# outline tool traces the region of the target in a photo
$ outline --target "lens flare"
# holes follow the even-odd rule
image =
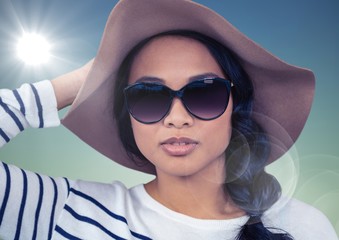
[[[19,59],[21,59],[25,64],[30,65],[39,65],[47,63],[50,57],[50,45],[46,39],[42,36],[34,33],[25,33],[19,40],[17,44],[17,52]]]

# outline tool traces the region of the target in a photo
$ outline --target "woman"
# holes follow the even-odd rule
[[[86,142],[115,161],[134,169],[156,175],[154,181],[127,190],[121,183],[103,184],[41,176],[3,164],[1,171],[1,183],[0,236],[6,239],[32,238],[41,239],[281,239],[337,239],[333,230],[325,217],[314,209],[295,200],[286,201],[280,194],[280,187],[276,180],[264,171],[265,165],[281,156],[293,143],[301,131],[309,112],[313,91],[313,73],[283,63],[253,43],[214,12],[190,1],[147,0],[142,1],[122,0],[115,8],[110,15],[99,51],[95,61],[76,71],[53,80],[22,86],[19,90],[1,92],[3,116],[1,137],[5,143],[19,131],[28,126],[46,127],[58,124],[56,107],[60,109],[72,103],[72,108],[62,123]],[[289,93],[288,99],[281,92]]]

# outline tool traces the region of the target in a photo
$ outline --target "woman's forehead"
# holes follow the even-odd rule
[[[196,40],[187,37],[177,36],[163,36],[152,40],[142,48],[135,58],[132,65],[129,82],[132,83],[146,76],[155,77],[166,80],[175,79],[185,79],[188,81],[192,76],[196,76],[208,73],[211,73],[220,77],[223,77],[223,72],[217,62],[212,56],[206,46]]]

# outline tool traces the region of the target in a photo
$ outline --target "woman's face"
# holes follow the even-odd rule
[[[224,159],[224,152],[229,143],[231,132],[232,99],[229,100],[228,106],[223,115],[216,119],[208,121],[200,120],[194,117],[187,112],[180,99],[175,98],[168,114],[159,122],[152,124],[144,124],[137,121],[131,117],[132,128],[137,145],[144,156],[155,165],[158,177],[163,174],[180,177],[208,173],[215,177],[219,174],[223,175]],[[155,82],[163,84],[174,90],[178,90],[191,81],[195,79],[200,79],[208,76],[225,78],[223,72],[206,47],[197,41],[188,38],[172,36],[156,38],[146,45],[136,57],[132,66],[129,80],[129,84],[133,84],[137,81],[146,82]]]

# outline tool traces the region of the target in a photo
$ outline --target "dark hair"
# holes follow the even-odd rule
[[[114,92],[114,116],[117,120],[117,125],[121,141],[126,151],[132,160],[137,164],[149,164],[149,161],[145,158],[136,145],[131,126],[130,117],[125,105],[123,93],[123,89],[128,85],[128,80],[130,71],[134,58],[146,44],[155,38],[163,36],[180,36],[193,39],[203,44],[210,52],[222,69],[225,75],[233,82],[234,86],[232,89],[233,105],[232,122],[232,134],[230,143],[226,150],[226,179],[224,185],[224,190],[232,199],[236,205],[247,213],[250,217],[248,221],[241,229],[236,240],[248,240],[252,239],[271,240],[289,240],[293,238],[290,235],[280,230],[274,233],[264,226],[261,220],[261,215],[278,200],[281,194],[281,187],[277,180],[271,175],[265,172],[265,168],[270,150],[270,145],[267,137],[263,130],[256,121],[252,118],[253,86],[251,80],[245,71],[241,66],[232,52],[227,48],[214,39],[197,32],[186,30],[174,30],[155,35],[145,39],[138,44],[131,50],[123,61],[119,70]]]

